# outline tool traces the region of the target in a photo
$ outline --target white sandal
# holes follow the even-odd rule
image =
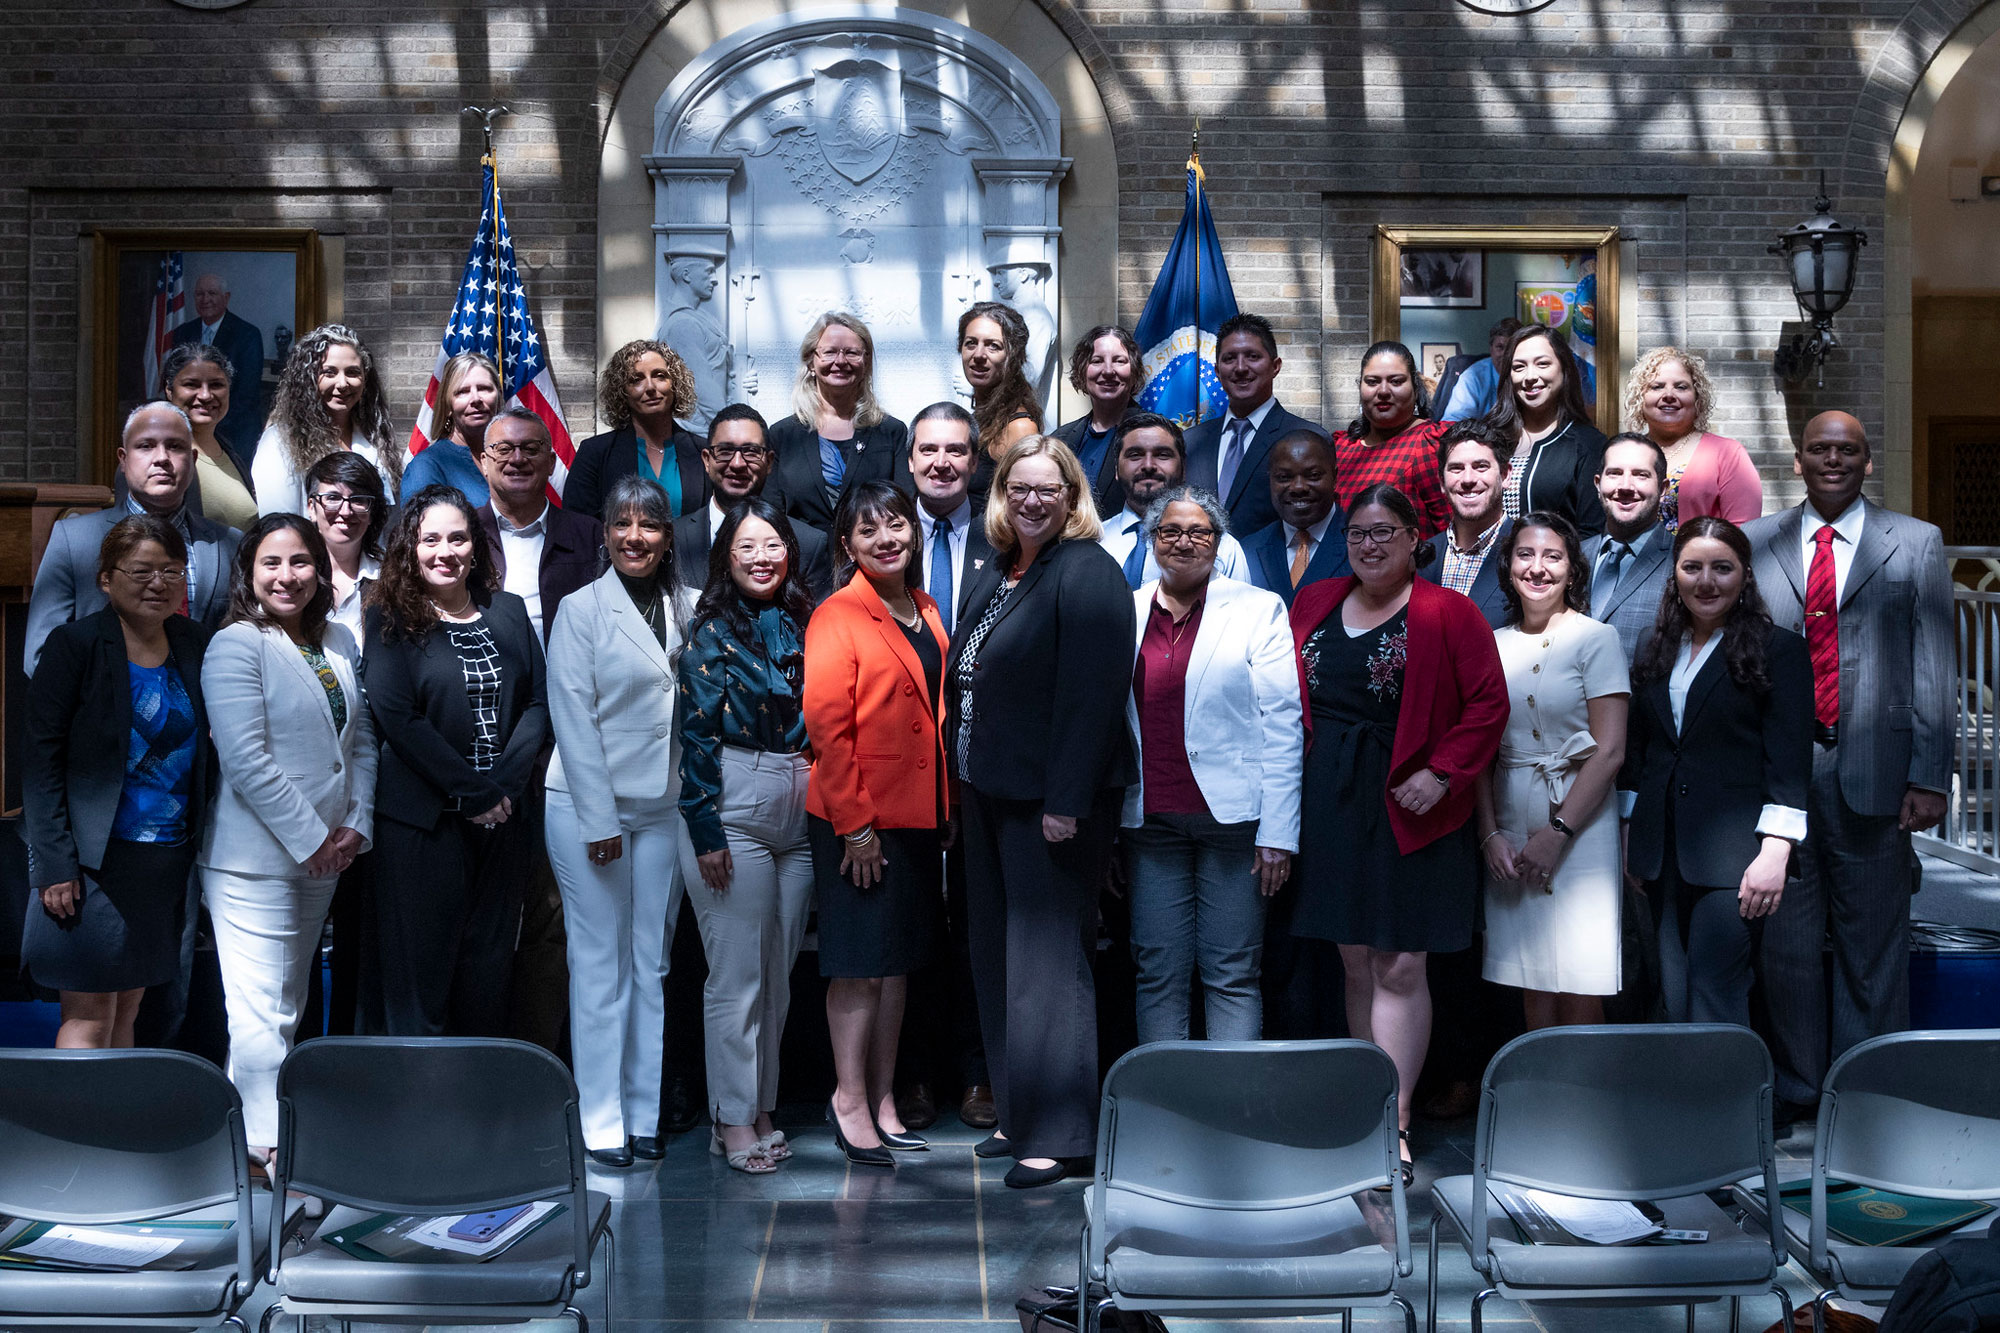
[[[774,1129],[771,1133],[760,1138],[757,1143],[757,1147],[762,1150],[765,1156],[774,1163],[789,1159],[793,1154],[788,1145],[787,1137],[783,1131]]]
[[[721,1136],[719,1126],[712,1126],[710,1149],[712,1155],[724,1156],[727,1163],[731,1168],[748,1174],[766,1174],[775,1172],[776,1164],[769,1156],[761,1139],[742,1149],[732,1151],[727,1148]]]

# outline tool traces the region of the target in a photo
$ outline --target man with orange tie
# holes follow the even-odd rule
[[[1793,463],[1807,490],[1805,503],[1747,524],[1757,585],[1776,624],[1805,636],[1813,665],[1817,730],[1806,840],[1798,847],[1798,872],[1764,929],[1761,952],[1782,1123],[1808,1114],[1830,1061],[1861,1040],[1908,1027],[1909,898],[1914,889],[1911,834],[1937,825],[1945,811],[1954,745],[1952,585],[1938,528],[1871,503],[1860,494],[1873,462],[1863,424],[1845,412],[1825,412],[1806,423]],[[1829,943],[1833,970],[1830,1012],[1822,948]]]
[[[1286,434],[1274,444],[1268,456],[1270,496],[1278,520],[1245,538],[1243,545],[1249,560],[1250,582],[1279,594],[1289,608],[1298,590],[1319,580],[1350,575],[1344,516],[1337,502],[1335,452],[1325,439],[1312,429],[1299,429]]]

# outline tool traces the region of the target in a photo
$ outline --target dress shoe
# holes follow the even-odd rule
[[[701,1099],[688,1079],[675,1075],[667,1083],[663,1092],[661,1115],[661,1127],[666,1133],[677,1134],[688,1132],[699,1123],[702,1114]]]
[[[975,1156],[984,1159],[998,1159],[1012,1156],[1013,1150],[1012,1142],[995,1133],[974,1146]]]
[[[1034,1168],[1018,1163],[1008,1170],[1004,1178],[1005,1186],[1015,1189],[1029,1189],[1056,1183],[1066,1178],[1070,1173],[1070,1164],[1059,1158],[1050,1167]]]
[[[959,1117],[966,1126],[978,1128],[993,1128],[997,1123],[997,1114],[991,1088],[984,1085],[973,1085],[966,1089],[959,1108]]]
[[[662,1160],[666,1152],[658,1137],[633,1137],[630,1142],[630,1151],[634,1157],[650,1161]]]
[[[620,1169],[632,1166],[634,1161],[633,1153],[627,1148],[621,1147],[613,1149],[590,1149],[588,1155],[592,1161],[604,1167]]]
[[[893,1156],[886,1147],[857,1147],[848,1143],[841,1130],[833,1105],[829,1103],[826,1114],[827,1121],[832,1129],[836,1144],[851,1164],[888,1167],[893,1165]]]
[[[896,1096],[896,1106],[899,1118],[907,1129],[920,1131],[933,1125],[937,1119],[937,1111],[934,1097],[928,1084],[919,1082],[911,1085]]]
[[[906,1132],[893,1133],[884,1129],[877,1122],[876,1131],[886,1147],[898,1151],[925,1151],[929,1148],[928,1140],[916,1134]]]

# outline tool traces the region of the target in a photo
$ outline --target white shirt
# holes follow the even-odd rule
[[[1839,606],[1844,599],[1845,587],[1864,524],[1865,510],[1862,498],[1858,496],[1830,525],[1809,501],[1802,506],[1801,543],[1802,566],[1809,578],[1816,547],[1815,535],[1820,528],[1831,526],[1836,534],[1832,546],[1835,575],[1835,606]]]
[[[379,578],[379,560],[365,555],[361,559],[358,577],[343,596],[337,596],[334,604],[328,615],[328,623],[338,623],[349,629],[358,651],[363,643],[364,609],[361,596],[363,582]]]
[[[534,521],[516,528],[496,506],[495,512],[500,538],[502,563],[504,567],[503,590],[519,596],[526,605],[528,615],[538,640],[543,637],[543,627],[539,569],[546,536],[545,520],[549,508],[546,504]]]
[[[1691,685],[1725,638],[1720,632],[1711,634],[1699,650],[1693,649],[1691,640],[1687,641],[1678,655],[1668,681],[1669,700],[1677,733],[1682,730],[1685,707]],[[1762,809],[1756,831],[1761,836],[1777,836],[1798,844],[1804,840],[1807,829],[1807,813],[1800,809],[1767,803]],[[1625,793],[1635,798],[1637,793]]]
[[[1103,532],[1100,543],[1122,566],[1140,537],[1142,517],[1127,508],[1103,522]],[[1221,535],[1213,574],[1247,583],[1252,582],[1247,557],[1237,539],[1226,531]],[[1153,552],[1149,549],[1145,558],[1142,582],[1160,578],[1161,571]]]
[[[254,490],[260,516],[283,512],[307,514],[304,477],[293,470],[287,433],[281,425],[272,422],[261,435],[251,465],[251,484]],[[398,501],[397,489],[380,451],[358,433],[346,447],[377,467],[388,504],[394,506]]]
[[[953,602],[957,602],[962,594],[966,576],[965,561],[972,511],[969,496],[964,498],[953,512],[942,518],[933,514],[920,503],[917,507],[921,538],[919,553],[922,561],[923,586],[927,592],[931,587],[935,535],[940,522],[948,523],[948,544]],[[942,608],[947,622],[956,627],[956,605]]]
[[[708,507],[711,542],[719,533],[725,518],[725,512],[717,503],[712,494]]]
[[[1217,466],[1218,470],[1219,494],[1226,502],[1235,479],[1233,469],[1225,476],[1223,470],[1227,463],[1232,435],[1238,420],[1248,421],[1249,425],[1243,435],[1242,454],[1237,461],[1237,467],[1247,457],[1250,447],[1262,425],[1276,405],[1274,394],[1248,414],[1239,418],[1232,412],[1225,416],[1218,442]]]

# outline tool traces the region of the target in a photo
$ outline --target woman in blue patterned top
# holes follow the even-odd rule
[[[778,1095],[778,1052],[789,1003],[789,974],[800,947],[812,896],[813,875],[806,827],[807,739],[802,707],[803,636],[812,601],[801,576],[798,544],[790,524],[772,504],[754,495],[731,506],[712,542],[707,577],[679,669],[680,806],[689,834],[681,855],[710,967],[705,993],[707,1083],[715,1129],[710,1148],[739,1170],[765,1174],[791,1152],[769,1117]]]
[[[208,631],[185,617],[187,550],[179,531],[157,516],[133,516],[114,525],[101,546],[97,581],[109,600],[107,608],[52,632],[28,691],[24,801],[32,888],[22,947],[23,962],[34,980],[61,993],[62,1022],[56,1045],[67,1048],[132,1046],[134,1022],[146,987],[172,981],[178,972],[189,875],[201,834],[212,759],[200,677]]]

